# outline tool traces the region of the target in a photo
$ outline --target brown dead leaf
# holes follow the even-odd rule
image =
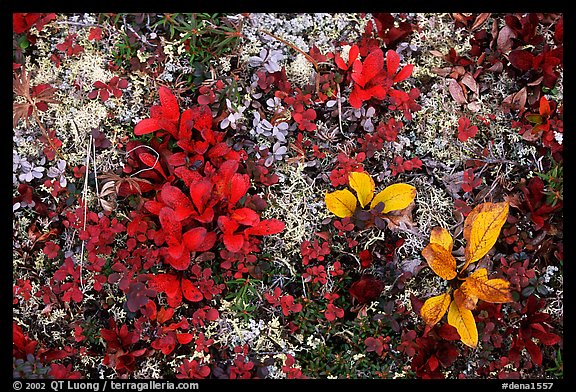
[[[474,31],[482,27],[489,17],[490,17],[491,13],[480,13],[476,18],[473,24],[470,29],[472,31]]]
[[[460,84],[454,79],[450,79],[448,87],[450,94],[455,101],[460,104],[463,104],[467,103],[463,90]]]
[[[382,219],[384,219],[387,223],[387,228],[392,231],[395,232],[401,229],[412,229],[415,225],[412,218],[412,212],[415,206],[415,202],[413,200],[406,208],[399,210],[394,210],[382,215]]]
[[[469,72],[468,72],[463,75],[463,76],[461,80],[461,83],[468,87],[471,91],[477,95],[479,94],[479,89],[475,79],[474,78]]]
[[[515,93],[511,94],[504,98],[501,105],[504,112],[507,113],[511,110],[518,111],[521,113],[524,112],[527,98],[527,90],[525,86],[522,89]]]
[[[438,75],[443,77],[447,77],[450,73],[452,71],[452,67],[445,67],[441,68],[435,67],[431,69],[432,72]]]
[[[508,52],[512,49],[513,43],[513,38],[517,38],[517,34],[509,27],[506,25],[498,32],[497,44],[497,48],[504,53]]]

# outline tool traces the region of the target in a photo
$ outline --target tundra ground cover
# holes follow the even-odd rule
[[[28,14],[13,14],[13,373],[15,378],[115,378],[424,379],[563,379],[563,15],[547,13],[203,14]]]

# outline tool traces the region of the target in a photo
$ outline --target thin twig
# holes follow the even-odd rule
[[[337,85],[337,98],[338,112],[338,116],[340,133],[343,134],[342,121],[342,112],[341,97],[340,86],[337,82],[336,87]]]
[[[89,143],[87,148],[86,161],[86,165],[85,180],[83,190],[83,201],[84,205],[83,218],[83,230],[86,231],[87,207],[87,200],[88,184],[88,180],[90,164],[90,156],[92,141],[92,135],[90,135]],[[83,276],[83,268],[84,256],[85,240],[82,240],[80,260],[80,285],[82,292],[84,291]]]

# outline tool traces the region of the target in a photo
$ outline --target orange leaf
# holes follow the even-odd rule
[[[494,303],[501,303],[512,302],[513,300],[509,289],[510,283],[503,279],[487,279],[487,270],[484,268],[480,268],[466,278],[461,287],[462,292],[467,296],[474,296],[484,301]]]
[[[328,209],[337,216],[341,218],[348,217],[352,216],[356,209],[356,197],[348,190],[340,190],[330,193],[326,193],[325,197],[325,201]]]
[[[435,226],[431,231],[430,238],[430,243],[437,243],[450,252],[452,252],[453,244],[453,240],[450,234],[446,229],[439,226]]]
[[[473,310],[476,306],[478,299],[479,298],[471,293],[465,293],[462,289],[462,285],[459,289],[454,290],[454,300],[458,306],[463,307],[469,310]]]
[[[402,183],[394,184],[387,187],[376,195],[372,201],[370,208],[374,208],[378,203],[383,202],[384,206],[383,213],[387,213],[390,211],[403,209],[409,206],[416,196],[416,188],[408,184]]]
[[[509,206],[508,202],[493,203],[487,202],[479,205],[474,208],[466,219],[464,227],[464,238],[467,242],[465,249],[465,256],[466,262],[462,269],[462,271],[470,264],[480,259],[487,254],[489,250],[493,247],[507,218]]]
[[[361,172],[351,172],[349,175],[349,183],[350,187],[356,191],[357,197],[360,203],[361,207],[365,207],[372,199],[374,195],[375,185],[374,181],[367,173]]]
[[[436,243],[430,243],[422,250],[422,254],[430,267],[435,273],[446,280],[450,280],[455,278],[457,274],[456,271],[456,261],[452,254],[440,244]]]
[[[471,311],[462,306],[459,306],[456,301],[452,301],[448,310],[448,323],[456,328],[460,336],[461,341],[466,345],[472,348],[476,348],[478,341],[478,333],[474,317]]]
[[[439,322],[448,309],[451,301],[450,293],[445,293],[440,295],[428,298],[424,303],[421,308],[420,313],[421,316],[428,325],[432,326]]]

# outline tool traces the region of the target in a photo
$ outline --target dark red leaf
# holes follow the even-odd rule
[[[530,339],[524,339],[525,347],[530,355],[531,358],[533,363],[539,366],[542,364],[542,353],[539,347]]]
[[[528,51],[516,49],[510,52],[508,58],[511,64],[522,71],[527,71],[532,69],[534,61],[534,55]]]
[[[348,292],[361,304],[365,304],[377,298],[378,298],[384,287],[383,282],[371,276],[367,275],[360,278],[360,279],[352,284]]]

